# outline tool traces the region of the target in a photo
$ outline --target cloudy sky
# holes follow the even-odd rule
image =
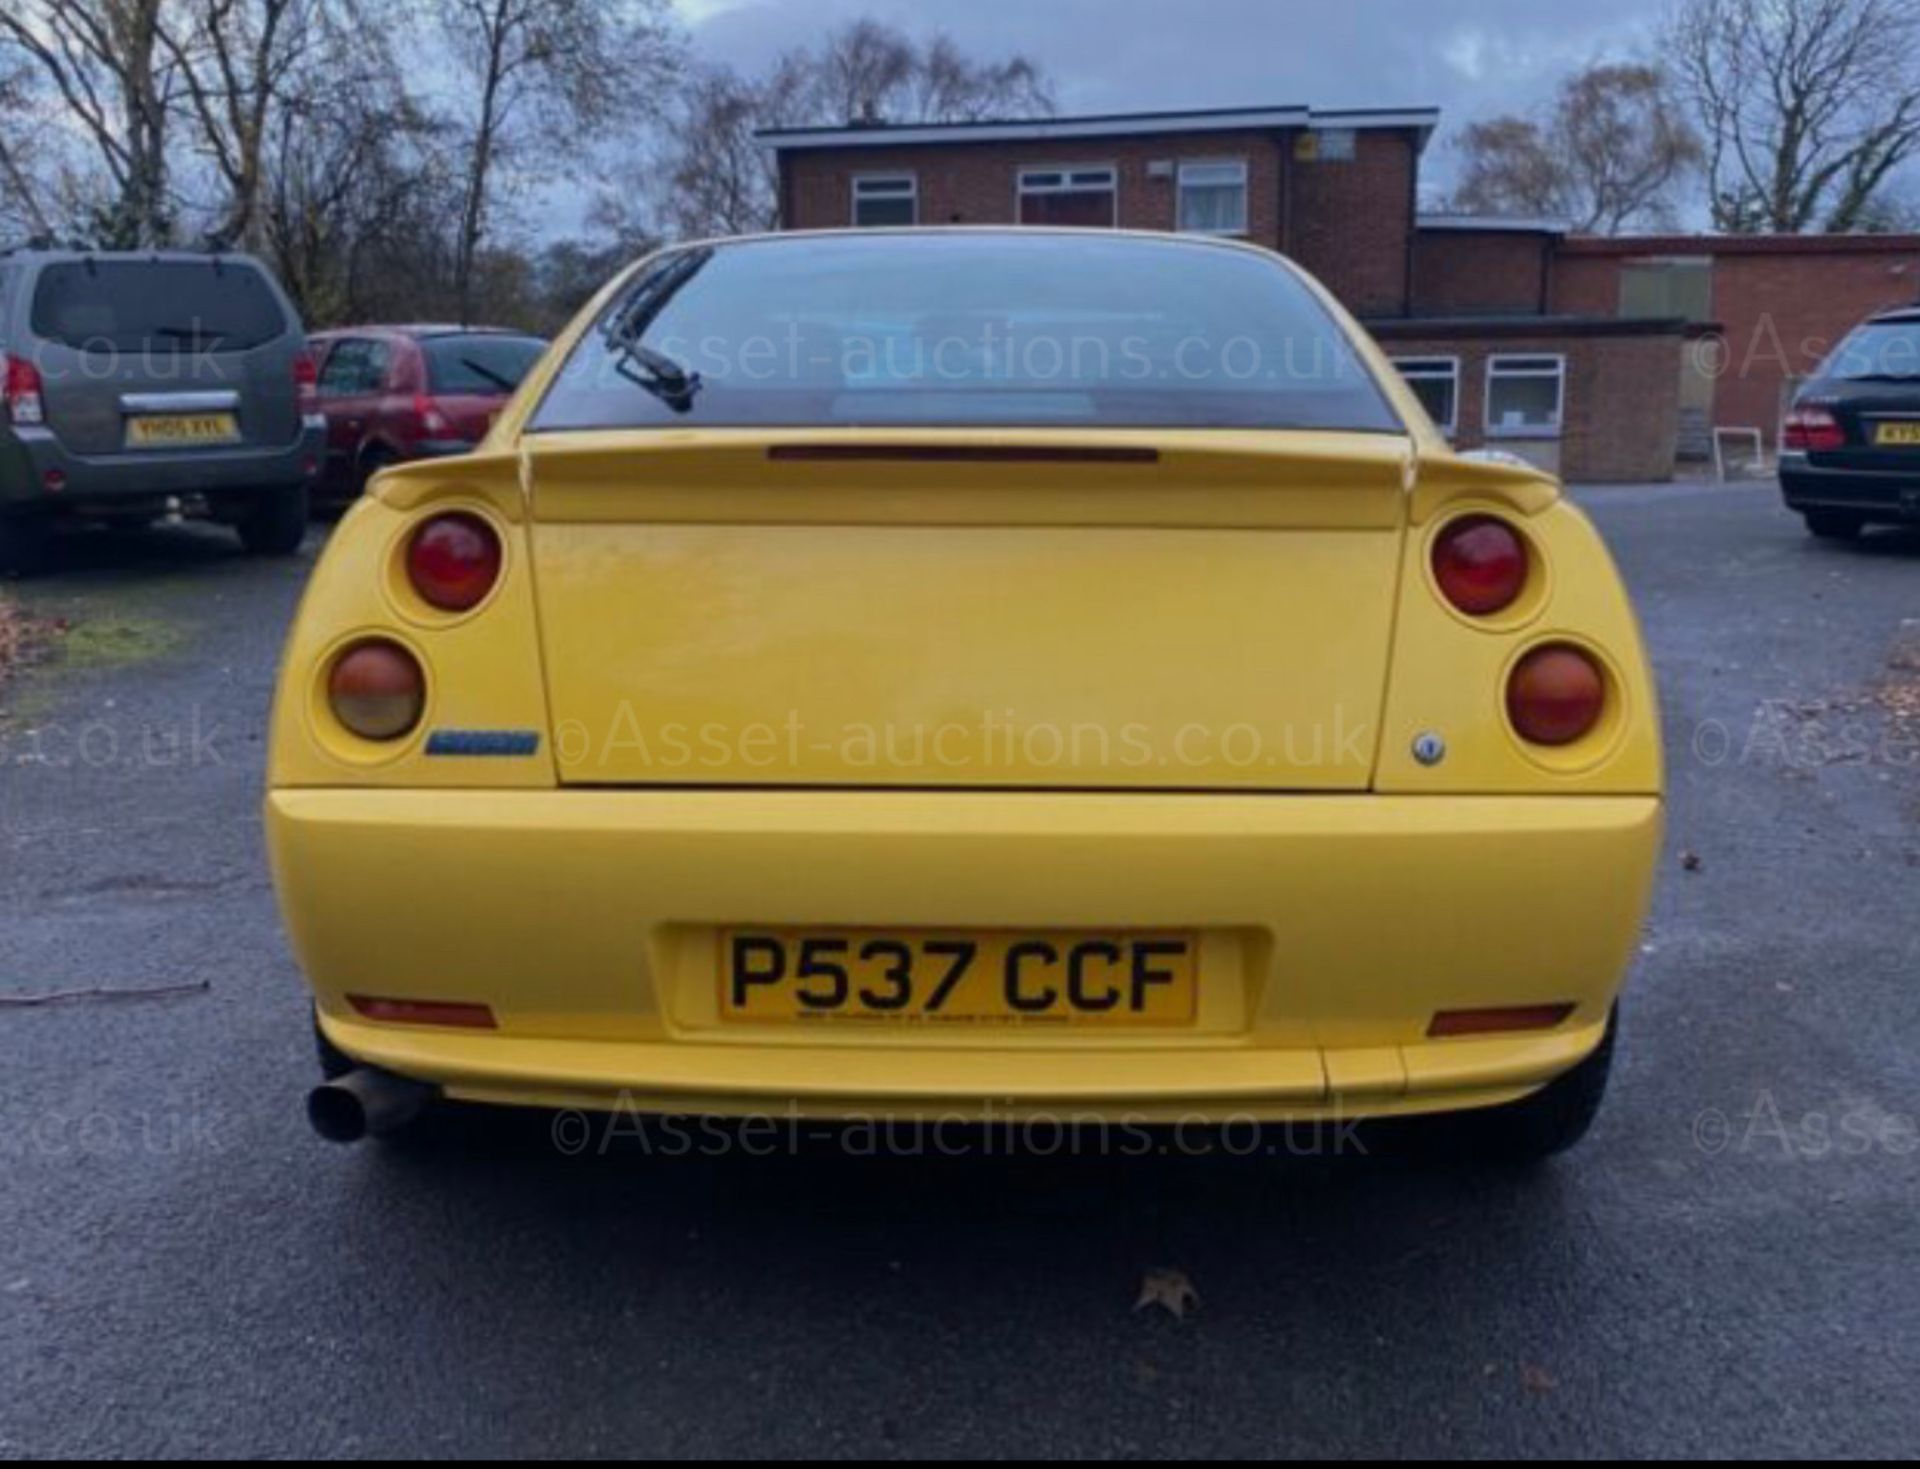
[[[1043,63],[1057,82],[1061,110],[1075,112],[1296,103],[1325,107],[1438,105],[1450,121],[1533,106],[1566,70],[1599,57],[1646,53],[1668,5],[1665,0],[1239,0],[790,0],[678,0],[700,54],[748,70],[846,20],[868,13],[919,35],[943,30],[980,55],[1024,50]],[[1444,174],[1447,148],[1429,158],[1429,174]]]

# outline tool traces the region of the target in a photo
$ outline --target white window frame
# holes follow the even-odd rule
[[[1020,165],[1016,170],[1015,186],[1015,221],[1023,224],[1021,204],[1026,197],[1091,192],[1094,186],[1074,183],[1073,176],[1079,174],[1103,173],[1108,176],[1112,210],[1110,227],[1118,228],[1120,219],[1120,170],[1117,163],[1082,163]],[[1061,183],[1049,185],[1029,185],[1029,178],[1034,175],[1060,175]]]
[[[867,226],[862,224],[860,213],[863,200],[863,185],[889,185],[895,187],[895,191],[876,194],[872,198],[886,202],[895,202],[904,197],[911,205],[912,217],[908,222],[909,227],[919,223],[919,201],[917,172],[895,170],[884,172],[860,173],[853,175],[851,183],[851,224],[857,228],[899,228],[908,226]],[[906,187],[904,194],[898,191],[897,186],[904,183]]]
[[[1391,358],[1393,365],[1406,382],[1446,380],[1452,383],[1451,414],[1447,422],[1437,422],[1436,426],[1450,439],[1458,433],[1461,406],[1462,374],[1462,361],[1461,357],[1436,354]]]
[[[1244,157],[1234,158],[1199,158],[1180,160],[1176,170],[1176,228],[1178,232],[1229,238],[1244,238],[1249,234],[1251,223],[1251,178],[1248,160]],[[1232,169],[1237,171],[1241,200],[1240,224],[1237,228],[1217,229],[1204,229],[1187,225],[1185,218],[1186,194],[1189,170]],[[1224,181],[1208,184],[1195,183],[1195,187],[1226,187]]]
[[[1489,439],[1559,439],[1563,434],[1566,414],[1567,360],[1565,354],[1541,352],[1490,354],[1486,364],[1482,408],[1485,436]],[[1496,376],[1512,378],[1551,379],[1557,383],[1557,401],[1555,417],[1550,425],[1515,427],[1505,427],[1495,422],[1493,414],[1493,389]],[[1520,367],[1513,364],[1548,364],[1552,366]]]

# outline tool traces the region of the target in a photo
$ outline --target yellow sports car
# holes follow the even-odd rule
[[[558,340],[473,456],[388,470],[332,536],[290,637],[274,720],[267,816],[278,895],[315,997],[326,1084],[309,1101],[317,1129],[338,1141],[399,1129],[434,1100],[726,1116],[1224,1123],[1470,1112],[1487,1148],[1543,1157],[1585,1133],[1608,1078],[1616,998],[1635,948],[1660,841],[1662,774],[1655,696],[1632,609],[1597,533],[1544,474],[1453,453],[1366,335],[1317,284],[1275,254],[1219,240],[1007,228],[798,234],[667,249],[627,271]]]

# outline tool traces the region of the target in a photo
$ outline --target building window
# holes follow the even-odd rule
[[[1487,370],[1486,426],[1488,437],[1558,437],[1563,424],[1566,364],[1564,355],[1495,355],[1489,358]]]
[[[917,180],[915,174],[857,175],[853,181],[853,224],[857,227],[889,227],[912,226],[917,223]]]
[[[1315,128],[1297,135],[1294,146],[1295,160],[1302,163],[1321,163],[1352,162],[1357,158],[1358,134],[1354,128]]]
[[[1117,170],[1111,166],[1077,166],[1066,168],[1023,168],[1018,175],[1019,223],[1026,225],[1110,227],[1117,225]]]
[[[1394,364],[1437,427],[1450,437],[1458,430],[1460,359],[1451,357],[1394,359]]]
[[[1178,227],[1181,231],[1220,235],[1244,235],[1248,228],[1248,167],[1245,161],[1184,162],[1179,166],[1178,181],[1179,198]]]
[[[1627,318],[1680,318],[1694,324],[1709,321],[1712,313],[1712,257],[1678,257],[1667,259],[1654,258],[1625,262],[1620,273],[1620,316]]]

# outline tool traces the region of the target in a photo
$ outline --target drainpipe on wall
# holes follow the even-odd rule
[[[1420,155],[1417,132],[1408,130],[1405,134],[1409,149],[1409,173],[1407,229],[1401,317],[1413,317],[1415,269],[1415,252],[1417,245],[1418,195]]]
[[[1278,215],[1280,237],[1276,247],[1281,253],[1291,258],[1293,238],[1292,223],[1293,133],[1283,130],[1274,135],[1278,156],[1278,180],[1280,192]]]

